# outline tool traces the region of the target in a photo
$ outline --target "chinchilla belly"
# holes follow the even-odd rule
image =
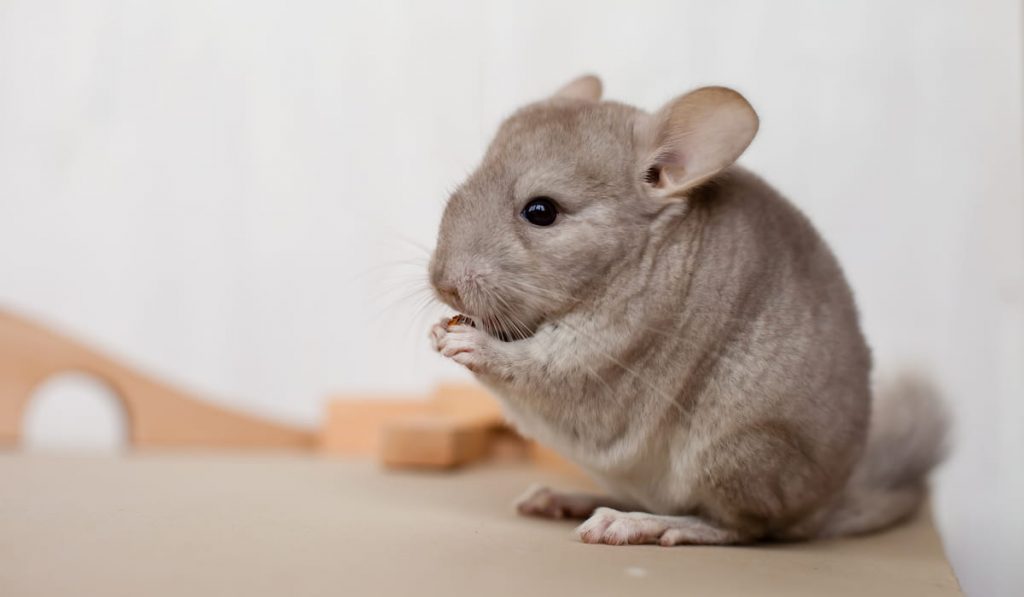
[[[615,498],[649,512],[661,514],[679,514],[691,511],[696,504],[690,490],[695,484],[693,476],[698,472],[686,451],[670,449],[664,442],[641,433],[626,433],[615,442],[593,442],[566,432],[565,428],[542,417],[530,409],[523,408],[521,399],[510,399],[498,388],[494,388],[502,400],[506,417],[522,435],[540,442],[581,467],[604,489]]]

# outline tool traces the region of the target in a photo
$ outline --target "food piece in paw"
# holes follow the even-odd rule
[[[456,314],[447,321],[446,328],[450,329],[452,326],[459,325],[467,325],[475,328],[476,326],[475,322],[467,316],[460,314]]]

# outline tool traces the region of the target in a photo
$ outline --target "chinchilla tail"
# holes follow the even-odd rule
[[[847,484],[845,491],[822,529],[821,536],[830,537],[868,533],[899,523],[914,514],[927,496],[927,482],[930,471],[943,461],[948,451],[949,419],[944,405],[934,388],[921,377],[908,374],[879,385],[875,395],[871,425],[864,453]]]

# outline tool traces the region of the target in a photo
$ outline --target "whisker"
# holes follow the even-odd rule
[[[521,291],[525,294],[532,294],[553,300],[572,300],[568,294],[555,294],[549,289],[542,289],[520,280],[509,281],[509,286]],[[688,339],[675,332],[665,330],[661,327],[630,321],[628,325],[653,335],[686,343],[689,346],[695,346]],[[714,315],[717,321],[723,324],[728,324],[736,322],[746,322],[748,318],[737,316],[723,316],[721,311],[712,311],[708,309],[701,309],[690,307],[690,312],[695,315],[709,314]]]
[[[645,385],[659,398],[682,413],[682,408],[675,400],[651,384],[645,377],[635,370],[622,362],[605,349],[606,340],[588,333],[562,320],[559,323],[578,335],[586,338],[591,346],[599,355],[632,376]],[[512,309],[507,300],[492,289],[489,295],[503,306],[504,315],[509,318],[513,318],[522,323],[518,318],[514,318]],[[596,370],[592,372],[610,389],[607,383]],[[612,390],[612,397],[617,399],[621,406],[621,398]],[[521,337],[529,337],[528,333]],[[528,288],[521,287],[521,291]],[[520,286],[529,286],[527,283]],[[519,284],[518,280],[513,284]]]

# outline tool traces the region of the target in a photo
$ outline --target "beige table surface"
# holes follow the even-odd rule
[[[137,454],[121,457],[67,457],[30,455],[0,452],[0,596],[113,596],[488,595],[692,595],[939,596],[960,594],[928,515],[896,530],[875,536],[810,544],[731,547],[590,546],[575,541],[571,523],[524,519],[514,515],[510,502],[535,480],[566,487],[567,480],[520,465],[495,463],[449,474],[387,473],[369,463],[337,461],[294,455],[196,454]]]

